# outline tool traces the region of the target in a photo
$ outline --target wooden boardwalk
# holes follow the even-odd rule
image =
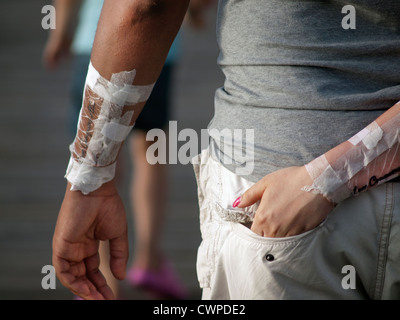
[[[0,5],[0,214],[0,299],[71,299],[71,294],[58,282],[55,290],[44,290],[41,286],[42,277],[41,268],[51,263],[51,243],[55,223],[65,188],[64,173],[69,156],[68,147],[70,140],[67,129],[68,97],[71,64],[67,63],[55,73],[46,73],[41,64],[41,53],[48,34],[41,27],[41,8],[52,1],[34,0],[1,0]],[[222,85],[222,76],[215,63],[218,53],[215,38],[214,12],[210,12],[208,28],[203,33],[186,29],[182,36],[182,57],[175,75],[174,90],[172,101],[174,110],[173,120],[177,121],[178,129],[193,128],[198,132],[206,127],[212,116],[215,89]],[[189,291],[191,300],[200,298],[195,268],[196,254],[200,239],[196,187],[193,171],[190,165],[175,164],[170,166],[170,194],[168,208],[168,221],[165,232],[164,247]],[[124,293],[127,299],[146,298],[122,283]],[[128,213],[131,247],[133,247],[133,220]],[[126,186],[121,191],[129,213],[129,203]]]

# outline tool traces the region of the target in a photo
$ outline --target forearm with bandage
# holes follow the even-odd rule
[[[76,138],[70,147],[71,155],[66,175],[67,180],[72,184],[72,191],[79,190],[84,194],[88,194],[114,178],[117,157],[123,142],[133,127],[134,105],[147,100],[154,85],[136,86],[132,85],[136,74],[135,70],[113,74],[110,81],[102,77],[90,62],[85,86],[84,99],[79,118]]]
[[[313,180],[312,186],[306,186],[302,189],[305,191],[321,194],[331,202],[337,204],[349,197],[372,188],[399,176],[400,174],[400,101],[372,123],[358,133],[347,141],[317,158],[306,165],[307,170]]]
[[[121,0],[117,2],[110,0],[105,0],[97,31],[90,63],[88,70],[84,91],[83,103],[80,114],[76,137],[70,147],[71,155],[65,177],[71,185],[71,191],[80,191],[86,195],[96,190],[114,178],[117,158],[124,140],[126,139],[151,92],[155,82],[161,70],[170,47],[179,29],[188,6],[189,0],[179,0],[172,2],[160,0]]]

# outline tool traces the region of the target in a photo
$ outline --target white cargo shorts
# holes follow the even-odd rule
[[[197,179],[202,242],[198,250],[197,269],[198,279],[203,291],[203,299],[376,299],[400,299],[400,183],[386,183],[356,197],[347,199],[335,208],[324,222],[314,229],[302,234],[285,238],[272,238],[262,237],[254,233],[245,225],[252,220],[258,204],[245,209],[232,208],[233,201],[254,183],[236,175],[211,158],[207,148],[192,161]]]

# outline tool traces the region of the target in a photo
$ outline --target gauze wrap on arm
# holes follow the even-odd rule
[[[102,77],[90,62],[86,80],[83,99],[83,104],[80,112],[76,138],[70,146],[71,156],[65,177],[72,184],[71,191],[79,190],[85,195],[97,189],[103,184],[110,181],[114,178],[117,157],[123,142],[126,138],[134,125],[132,122],[134,111],[126,106],[133,106],[148,99],[153,88],[154,84],[143,86],[132,86],[136,74],[135,70],[113,74],[110,81]]]
[[[380,125],[375,121],[347,141],[352,145],[347,151],[332,163],[329,163],[325,154],[308,163],[305,167],[313,180],[312,186],[306,186],[301,190],[321,194],[334,204],[337,204],[352,195],[356,195],[360,192],[390,180],[400,175],[400,111],[395,116]]]

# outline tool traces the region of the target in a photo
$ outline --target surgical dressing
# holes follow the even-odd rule
[[[117,157],[122,144],[134,126],[133,119],[134,112],[133,106],[148,99],[155,84],[144,86],[132,85],[136,75],[136,70],[122,72],[113,74],[110,81],[102,77],[90,62],[87,75],[82,106],[77,127],[77,134],[74,141],[70,146],[71,155],[65,177],[72,184],[71,191],[79,190],[84,194],[88,194],[114,178]]]
[[[313,180],[313,185],[302,187],[302,190],[324,195],[329,201],[335,204],[339,203],[350,196],[355,194],[361,189],[358,185],[361,181],[365,181],[369,176],[370,181],[362,190],[366,189],[389,180],[399,175],[399,170],[394,170],[396,166],[400,164],[400,112],[380,125],[375,121],[348,140],[352,147],[332,163],[329,162],[324,154],[309,163],[305,166],[310,176]]]

